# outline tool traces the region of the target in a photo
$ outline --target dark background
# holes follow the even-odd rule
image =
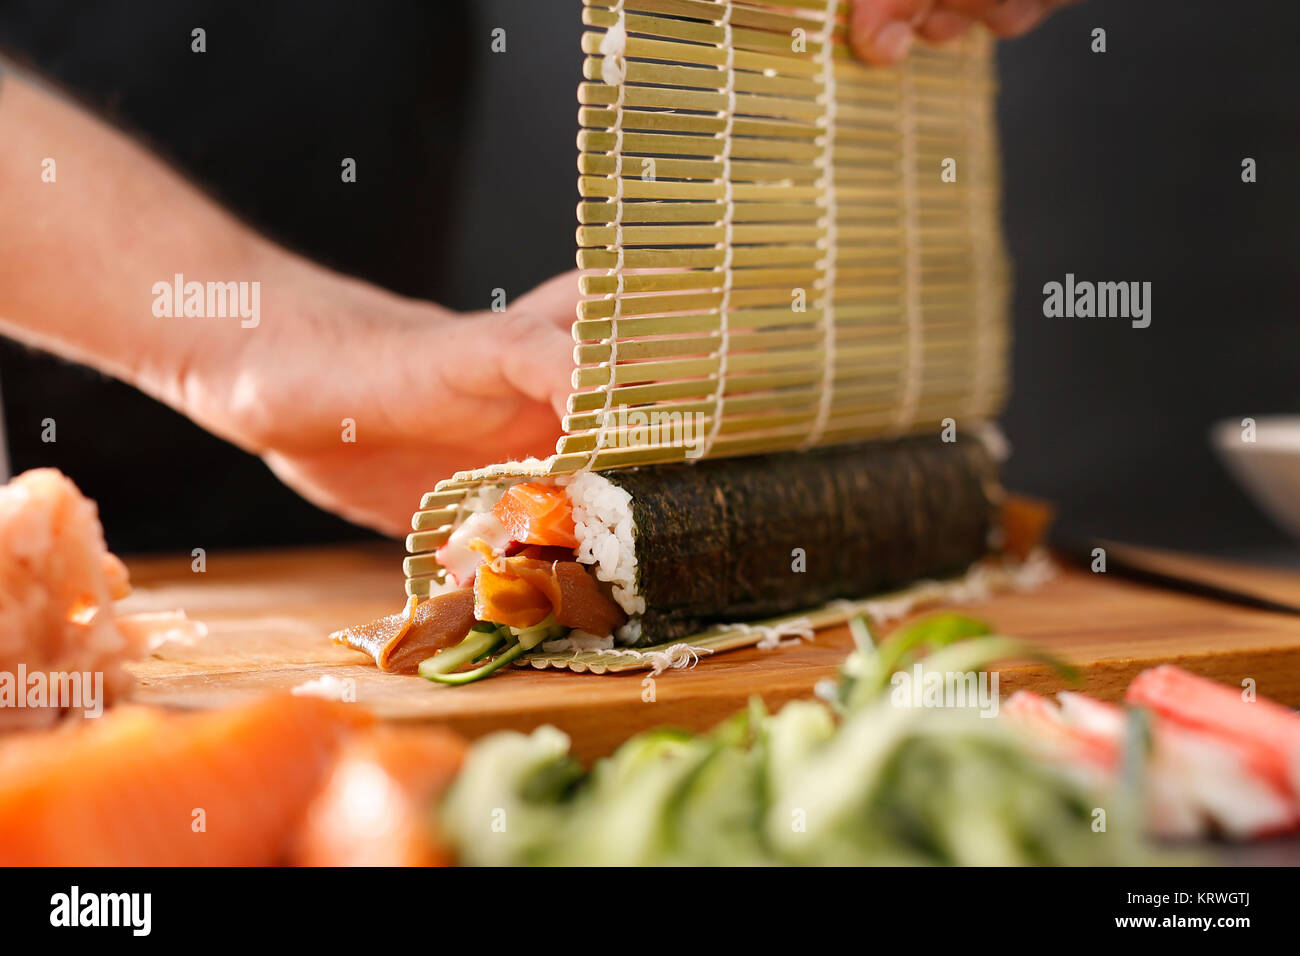
[[[1286,558],[1293,548],[1238,491],[1209,450],[1207,428],[1218,419],[1300,411],[1297,370],[1300,342],[1292,277],[1300,257],[1300,6],[1276,2],[1088,0],[1000,50],[1005,223],[1016,277],[1014,395],[1001,421],[1015,451],[1006,471],[1007,485],[1058,501],[1065,530],[1162,545]],[[514,296],[573,264],[579,9],[577,0],[291,2],[0,0],[0,49],[57,82],[153,147],[249,221],[286,244],[341,270],[460,309],[484,308],[495,286]],[[297,499],[260,464],[125,386],[7,343],[0,347],[0,375],[13,469],[58,465],[99,501],[111,547],[124,551],[335,540],[365,534]],[[1044,319],[1041,286],[1069,272],[1082,279],[1152,281],[1153,323],[1140,331],[1119,320]],[[358,158],[358,183],[339,183],[339,158]],[[189,53],[189,30],[207,28],[208,53]],[[40,420],[58,421],[58,443],[39,443]],[[1091,30],[1107,29],[1108,53],[1090,52]],[[490,53],[490,31],[507,30],[507,53]],[[1258,183],[1241,183],[1241,159],[1258,162]]]

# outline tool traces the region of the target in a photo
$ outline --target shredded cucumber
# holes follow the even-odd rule
[[[1016,738],[966,708],[896,707],[889,698],[890,672],[922,662],[928,669],[961,671],[986,667],[996,660],[1037,655],[1026,644],[994,634],[984,623],[957,615],[939,615],[900,629],[878,644],[866,626],[855,627],[857,664],[843,674],[834,710],[813,701],[795,701],[771,715],[757,702],[703,735],[661,728],[636,735],[583,775],[568,752],[568,739],[553,727],[541,727],[531,735],[499,732],[476,744],[441,808],[446,833],[455,841],[461,863],[543,865],[959,864],[964,865],[1059,864],[1087,865],[1164,862],[1149,855],[1135,828],[1139,813],[1114,813],[1110,832],[1093,832],[1093,811],[1109,798],[1036,761]],[[480,670],[443,679],[466,681],[523,653],[524,634]],[[486,835],[486,808],[509,808],[510,828]]]
[[[420,663],[418,670],[420,676],[430,680],[436,680],[439,675],[445,675],[477,660],[485,654],[490,652],[506,639],[500,628],[489,632],[476,629],[471,630],[459,644],[445,649]]]
[[[553,614],[535,626],[524,628],[509,628],[512,633],[525,650],[531,650],[543,641],[552,640],[564,635],[569,629],[557,624]]]
[[[475,682],[488,676],[500,668],[521,656],[527,650],[522,645],[516,642],[477,668],[466,672],[446,673],[435,672],[426,674],[422,670],[420,674],[435,682],[454,685],[461,685]]]
[[[563,636],[570,629],[556,624],[553,614],[536,626],[525,628],[517,628],[486,622],[477,622],[461,642],[421,662],[418,671],[421,677],[439,683],[461,685],[481,680],[543,642]],[[463,671],[463,667],[482,660],[494,651],[498,652],[473,670]]]

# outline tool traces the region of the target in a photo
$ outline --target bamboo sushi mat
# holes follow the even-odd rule
[[[870,68],[853,59],[847,47],[847,0],[584,0],[584,77],[579,89],[578,265],[582,270],[572,388],[556,454],[543,461],[503,464],[455,475],[424,496],[408,540],[407,591],[422,596],[443,575],[432,553],[465,514],[466,496],[483,484],[502,479],[779,451],[934,429],[946,419],[974,424],[997,413],[1007,389],[1007,271],[999,227],[992,43],[980,33],[948,45],[918,49],[899,68]]]

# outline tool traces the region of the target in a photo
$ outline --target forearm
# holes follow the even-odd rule
[[[171,317],[155,305],[157,283],[172,284],[177,273],[194,282],[253,282],[311,267],[262,239],[129,139],[63,100],[10,72],[0,75],[0,331],[22,341],[103,370],[157,394],[173,387],[178,373],[200,356],[236,355],[250,331],[238,318],[184,317],[183,301],[171,303]]]

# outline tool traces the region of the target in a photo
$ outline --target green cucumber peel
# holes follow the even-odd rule
[[[850,619],[848,626],[856,648],[858,652],[873,656],[880,641],[873,629],[869,620],[865,614],[860,614]]]
[[[489,676],[497,670],[523,655],[529,649],[516,642],[479,667],[466,672],[448,673],[424,673],[422,668],[421,675],[434,682],[452,685],[462,685],[476,682]]]
[[[536,625],[525,628],[514,628],[510,629],[525,650],[531,650],[543,641],[555,639],[568,630],[557,624],[552,613],[544,620]]]
[[[420,676],[433,681],[437,676],[447,674],[473,662],[499,645],[505,639],[499,628],[489,632],[472,629],[460,643],[445,649],[420,663],[418,670]]]

